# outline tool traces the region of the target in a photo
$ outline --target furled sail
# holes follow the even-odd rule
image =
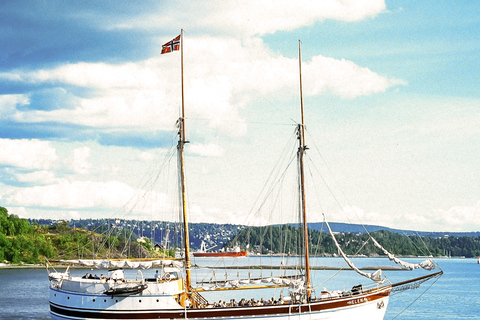
[[[238,288],[242,285],[249,285],[269,284],[273,284],[276,286],[289,286],[292,288],[304,287],[304,280],[295,278],[299,276],[286,276],[284,277],[272,277],[249,279],[221,280],[202,281],[201,284],[213,284],[213,286],[203,286],[202,289],[206,291],[210,290],[214,290],[218,288],[226,288],[224,287]]]
[[[418,264],[410,263],[399,259],[389,252],[382,246],[369,234],[370,238],[376,247],[382,250],[387,256],[390,260],[396,263],[409,270],[412,270],[422,268],[426,270],[431,270],[435,269],[435,265],[430,258]],[[358,273],[361,275],[371,279],[374,281],[381,283],[385,280],[382,277],[382,270],[380,269],[372,273],[366,273],[357,268],[353,263],[346,255],[341,248],[336,239],[329,225],[324,216],[324,220],[328,228],[329,232],[332,237],[335,244],[338,250],[348,265]]]
[[[71,264],[80,265],[93,268],[101,269],[120,268],[143,269],[148,269],[154,267],[172,267],[181,268],[183,265],[182,261],[170,260],[150,260],[148,261],[144,260],[140,261],[130,260],[103,260],[97,259],[95,260],[79,259],[77,260],[63,260],[49,261],[51,262],[55,262],[67,264]]]
[[[347,264],[355,271],[359,274],[374,281],[378,283],[383,283],[385,278],[382,277],[383,273],[381,269],[376,270],[375,272],[371,273],[364,272],[356,267],[353,263],[346,255],[341,248],[336,239],[329,225],[324,216],[325,221],[330,234],[338,250]]]
[[[418,264],[409,263],[401,260],[399,259],[389,252],[384,248],[370,235],[370,237],[372,240],[375,246],[382,250],[388,257],[392,262],[393,260],[396,264],[400,264],[403,267],[409,270],[412,270],[422,268],[426,270],[431,270],[435,269],[435,265],[430,258]]]

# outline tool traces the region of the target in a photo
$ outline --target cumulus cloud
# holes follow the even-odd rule
[[[62,109],[17,111],[14,117],[15,121],[30,122],[63,122],[99,128],[147,128],[151,130],[170,129],[174,120],[178,115],[178,108],[180,101],[180,87],[179,64],[171,63],[179,59],[174,53],[166,58],[162,56],[138,63],[129,63],[122,65],[109,65],[102,63],[81,63],[62,66],[49,70],[31,71],[23,74],[22,78],[32,83],[47,82],[87,87],[96,93],[92,96],[75,98],[75,104]],[[207,119],[210,127],[217,128],[233,136],[246,134],[246,124],[238,112],[252,101],[253,93],[266,95],[297,94],[298,86],[298,60],[275,55],[258,37],[242,40],[227,38],[201,37],[188,39],[188,45],[186,49],[185,96],[189,117]],[[405,84],[402,80],[392,79],[379,75],[350,61],[334,59],[315,55],[311,60],[304,62],[305,88],[305,95],[318,95],[327,92],[347,98],[351,98],[381,92],[393,86]],[[25,104],[29,102],[18,97],[9,103]]]
[[[21,173],[17,174],[17,178],[19,182],[33,183],[37,185],[42,185],[49,184],[53,183],[57,181],[57,179],[52,171],[40,170],[41,171],[37,171],[26,173]]]
[[[398,229],[421,231],[436,231],[455,232],[476,231],[480,230],[480,223],[477,223],[477,218],[480,214],[480,201],[471,206],[455,206],[448,209],[435,209],[429,212],[416,213],[412,212],[406,212],[399,215],[389,214],[381,214],[374,212],[370,212],[358,207],[352,206],[343,207],[343,212],[347,218],[340,221],[350,223],[360,223],[374,225],[378,225]]]
[[[221,147],[215,144],[194,144],[189,147],[189,151],[190,153],[202,156],[211,157],[220,157],[223,155],[223,151]]]
[[[348,21],[353,21],[362,19],[373,16],[385,10],[385,5],[384,1],[342,1],[338,0],[320,1],[310,1],[306,0],[294,1],[283,0],[274,2],[265,0],[263,1],[243,1],[234,6],[227,1],[220,4],[205,4],[208,14],[203,16],[203,19],[197,20],[199,24],[209,25],[215,20],[214,17],[221,17],[219,21],[214,23],[218,27],[222,27],[228,30],[239,30],[243,33],[251,35],[273,33],[280,30],[294,30],[302,26],[309,25],[328,19],[334,19]],[[246,23],[248,20],[257,23]],[[265,12],[270,12],[266,16]],[[214,10],[208,10],[209,7]]]
[[[165,199],[164,195],[159,193],[139,191],[124,183],[116,181],[103,182],[81,181],[74,181],[72,182],[63,180],[57,183],[43,186],[38,185],[33,187],[19,188],[12,188],[6,191],[2,196],[2,200],[9,206],[16,206],[71,209],[102,208],[112,208],[117,209],[122,207],[128,199],[136,199],[137,194],[142,194],[142,199],[137,201],[143,201],[142,207],[150,207],[153,200],[158,207],[162,207]]]
[[[162,8],[163,13],[159,18],[158,13],[135,18],[126,23],[125,21],[109,24],[108,28],[114,29],[135,28],[147,28],[152,25],[171,25],[176,21],[181,20],[185,22],[183,27],[188,30],[215,30],[216,33],[231,34],[246,36],[270,34],[279,31],[290,31],[329,19],[348,21],[356,21],[374,16],[385,11],[386,6],[383,0],[336,0],[314,1],[302,0],[294,1],[286,0],[274,1],[264,0],[222,1],[208,2],[185,0],[178,2],[178,7],[172,8]],[[190,10],[180,10],[186,7]],[[175,21],[171,18],[175,16]]]
[[[12,118],[17,111],[17,107],[21,106],[28,105],[30,102],[27,95],[21,94],[14,94],[10,95],[0,95],[0,119],[5,118]],[[1,73],[0,78],[1,80]]]
[[[30,140],[21,139],[23,140],[0,139],[0,164],[6,166],[11,166],[26,169],[49,169],[53,167],[57,160],[56,149],[51,146],[50,142],[37,140],[36,139]]]
[[[442,229],[448,226],[448,231],[458,231],[473,230],[477,231],[480,230],[480,223],[478,219],[480,215],[480,201],[471,206],[454,206],[447,210],[439,209],[433,211],[427,215],[421,214],[428,220],[426,223],[427,230],[437,230]]]
[[[149,162],[151,162],[155,157],[155,155],[150,152],[142,152],[138,154],[138,159],[142,161]]]
[[[345,219],[341,222],[352,223],[359,223],[373,225],[379,225],[383,226],[392,227],[394,221],[393,220],[391,215],[384,215],[377,212],[366,211],[360,207],[354,206],[346,206],[342,209]],[[334,217],[327,217],[327,219],[331,219]],[[338,217],[338,215],[335,216]]]
[[[85,174],[88,173],[91,165],[87,161],[90,156],[90,148],[86,147],[82,147],[73,150],[73,160],[72,164],[74,171],[81,174]]]
[[[390,79],[379,75],[367,68],[361,67],[352,62],[343,59],[339,60],[321,56],[315,56],[310,63],[306,64],[305,73],[305,93],[308,95],[317,95],[324,92],[330,92],[345,98],[354,98],[358,97],[386,91],[390,87],[400,85],[407,85],[406,81],[394,78]]]
[[[151,68],[151,61],[147,61],[134,63],[127,63],[120,65],[111,65],[104,63],[81,63],[69,64],[61,66],[52,70],[40,70],[37,72],[27,74],[30,81],[34,82],[57,81],[83,87],[93,87],[99,89],[124,88],[157,87],[157,77],[155,73]]]

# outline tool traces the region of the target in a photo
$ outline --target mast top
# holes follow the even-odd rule
[[[301,128],[303,140],[303,147],[305,147],[305,139],[304,141],[305,133],[305,128],[304,109],[303,93],[302,74],[302,68],[301,49],[301,40],[297,40],[299,41],[299,77],[300,93],[301,113]]]

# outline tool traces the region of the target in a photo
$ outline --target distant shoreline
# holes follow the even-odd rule
[[[18,264],[12,265],[13,264],[0,263],[0,269],[32,269],[45,268],[45,265],[43,264],[24,264],[16,265]]]
[[[0,263],[0,269],[37,269],[46,268],[46,264],[16,264]],[[383,270],[404,270],[400,267],[392,266],[379,266],[377,267],[369,266],[361,268],[366,270],[375,269],[375,270],[379,268]],[[324,266],[312,266],[311,269],[314,270],[345,270],[345,268]],[[468,259],[477,260],[477,257],[468,258],[459,256],[455,257],[450,257],[443,256],[439,257],[433,257],[433,259]],[[247,268],[247,266],[236,266],[234,267],[224,266],[218,269],[229,269],[236,268],[238,269]],[[81,266],[70,266],[70,268],[77,269],[92,269],[91,267]],[[52,265],[56,268],[67,268],[69,265]],[[275,269],[281,266],[260,266],[263,268],[268,268]],[[264,255],[260,256],[254,255],[252,257],[273,257],[270,255]],[[429,258],[427,257],[419,257],[410,256],[406,257],[401,258]],[[214,268],[216,267],[204,266],[204,268]],[[383,258],[388,259],[387,257],[373,257],[376,258]],[[326,258],[340,258],[338,257],[323,257]],[[358,258],[370,258],[368,257],[355,257]],[[248,268],[252,268],[252,266],[248,266]],[[283,266],[283,268],[289,268],[284,266]]]

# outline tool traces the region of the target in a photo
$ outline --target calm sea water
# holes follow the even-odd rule
[[[430,281],[423,284],[420,288],[399,293],[392,295],[390,301],[385,319],[420,319],[424,320],[453,319],[480,319],[480,265],[473,259],[437,259],[445,274],[437,282]],[[47,274],[44,269],[0,269],[0,319],[15,319],[19,320],[34,319],[49,319],[48,292],[48,284]],[[313,284],[319,289],[348,289],[352,286],[364,281],[352,271],[338,273],[334,271],[313,271]],[[256,264],[271,265],[278,264],[282,258],[254,257],[248,257],[222,262],[206,258],[194,260],[194,264],[200,265],[221,267],[228,264],[239,265],[251,265]],[[384,271],[389,280],[395,282],[425,274],[421,269],[412,272],[398,271]],[[335,258],[314,258],[312,262],[313,266],[344,266],[343,260]],[[354,261],[358,266],[390,265],[387,259],[380,259],[362,258]],[[263,276],[276,275],[276,271],[261,271],[252,269],[239,271],[241,276],[250,272],[254,276],[261,272]],[[195,271],[194,281],[208,280],[213,277],[210,273]],[[215,272],[215,279],[224,279],[225,271],[220,269]],[[83,275],[86,269],[81,270],[71,270],[71,274]],[[219,298],[213,293],[206,298],[212,301]],[[148,270],[143,272],[147,277],[153,275],[154,270]],[[409,262],[419,262],[421,259],[408,259]],[[102,271],[93,270],[93,273],[102,273]],[[278,296],[279,292],[268,293]],[[242,294],[246,291],[236,291]]]

